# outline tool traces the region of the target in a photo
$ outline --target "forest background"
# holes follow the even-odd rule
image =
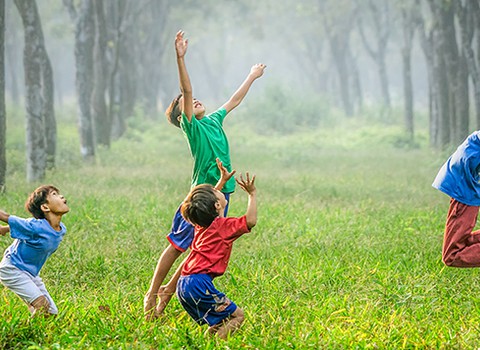
[[[29,320],[26,308],[8,290],[1,291],[0,322],[2,348],[182,348],[245,347],[249,348],[388,347],[473,347],[478,337],[478,286],[476,270],[444,269],[440,259],[441,241],[448,199],[430,188],[431,180],[449,153],[479,124],[480,7],[477,1],[376,1],[186,1],[0,0],[2,37],[0,87],[0,207],[20,216],[27,215],[21,207],[28,193],[39,183],[54,182],[68,196],[73,210],[65,218],[70,234],[41,273],[63,312],[54,320]],[[235,169],[258,173],[261,221],[253,234],[239,241],[227,274],[218,282],[248,313],[244,329],[226,344],[202,337],[202,329],[189,320],[175,300],[164,319],[149,324],[142,318],[142,300],[157,258],[167,243],[165,237],[175,208],[188,191],[192,162],[180,131],[167,124],[162,112],[179,90],[172,38],[182,28],[190,42],[187,60],[195,95],[212,111],[229,97],[255,62],[267,63],[266,75],[256,82],[241,107],[225,121]],[[244,195],[238,191],[233,198],[232,215],[241,215]],[[5,248],[12,242],[6,236],[1,246]]]

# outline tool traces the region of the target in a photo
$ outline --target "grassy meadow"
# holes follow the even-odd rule
[[[480,269],[446,269],[441,261],[441,247],[448,197],[431,188],[431,182],[449,152],[435,153],[428,149],[424,136],[419,132],[420,148],[398,148],[402,128],[397,126],[373,125],[365,127],[350,121],[334,128],[305,131],[290,135],[259,135],[238,124],[227,125],[233,162],[238,172],[250,171],[257,174],[259,221],[253,232],[236,241],[227,273],[216,279],[216,286],[245,310],[246,318],[243,328],[226,342],[203,336],[205,329],[196,325],[183,310],[176,299],[172,299],[164,317],[153,322],[145,321],[142,314],[143,300],[158,258],[168,243],[165,238],[176,208],[188,191],[192,164],[186,143],[179,131],[163,122],[140,122],[109,149],[98,149],[96,164],[85,164],[81,161],[75,122],[59,122],[58,167],[49,172],[44,182],[56,184],[68,199],[71,210],[64,218],[68,232],[58,250],[47,262],[41,274],[61,313],[54,319],[30,318],[26,306],[10,291],[0,288],[0,349],[331,349],[474,348],[479,345],[480,323]],[[23,207],[26,196],[38,185],[25,182],[24,130],[21,121],[9,121],[7,135],[8,173],[6,194],[0,194],[0,208],[19,216],[28,216]],[[246,208],[247,196],[239,189],[231,198],[230,215],[241,215]],[[0,250],[4,250],[13,241],[8,237],[0,237]]]

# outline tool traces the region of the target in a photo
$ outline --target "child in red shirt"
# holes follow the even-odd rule
[[[240,187],[248,193],[249,198],[246,214],[238,218],[224,217],[224,210],[227,204],[225,197],[219,190],[208,184],[199,185],[193,188],[185,200],[181,208],[181,212],[184,218],[195,226],[195,234],[190,253],[183,265],[182,274],[177,285],[177,296],[182,305],[192,318],[200,325],[207,323],[209,327],[208,332],[224,339],[240,327],[244,319],[243,310],[227,298],[225,294],[217,290],[212,282],[214,278],[223,274],[227,268],[232,248],[233,242],[243,234],[249,232],[256,225],[257,219],[255,176],[250,177],[248,172],[245,179],[241,174],[237,182]]]

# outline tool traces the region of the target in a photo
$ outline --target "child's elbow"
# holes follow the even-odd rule
[[[257,220],[255,219],[248,220],[247,218],[247,225],[250,230],[254,227],[256,226]]]

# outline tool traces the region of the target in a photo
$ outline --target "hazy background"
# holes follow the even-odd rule
[[[298,95],[323,94],[335,105],[341,106],[338,95],[338,80],[319,12],[319,1],[304,0],[300,1],[218,1],[208,0],[204,1],[172,1],[167,14],[162,23],[149,22],[149,29],[158,36],[158,42],[163,46],[134,48],[136,55],[144,56],[159,53],[156,64],[160,65],[161,77],[158,93],[158,108],[160,113],[178,90],[177,75],[173,42],[176,31],[183,28],[190,43],[187,57],[187,63],[196,96],[210,105],[225,100],[243,80],[254,63],[263,62],[268,66],[264,79],[254,86],[255,94],[267,85],[276,85],[293,88]],[[53,66],[54,74],[56,105],[62,105],[75,99],[74,24],[61,0],[42,0],[37,2],[43,28],[47,50]],[[6,81],[7,95],[11,98],[14,89],[23,96],[23,69],[22,65],[23,27],[13,1],[6,1]],[[403,92],[401,57],[401,28],[395,13],[398,9],[398,1],[389,2],[390,34],[387,47],[387,71],[393,106],[402,106]],[[350,42],[352,53],[357,62],[365,103],[369,105],[382,104],[377,66],[368,55],[360,38],[357,27],[353,24]],[[412,55],[412,73],[416,109],[427,105],[428,87],[425,70],[425,60],[416,40]],[[163,0],[128,2],[126,13],[132,20],[140,25],[146,16],[147,4]],[[353,0],[336,2],[330,11],[351,11],[352,6],[365,6],[366,2],[358,4]],[[374,29],[368,19],[364,24],[367,38],[375,47]],[[318,78],[317,71],[322,75]]]

